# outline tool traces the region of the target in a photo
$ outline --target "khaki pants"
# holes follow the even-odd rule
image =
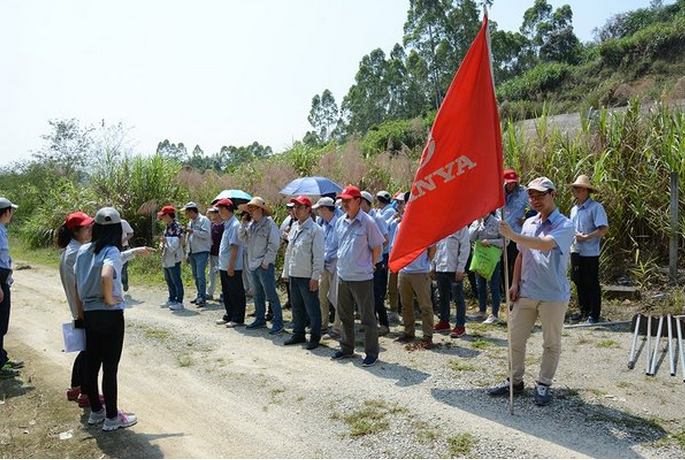
[[[561,339],[565,314],[569,301],[543,301],[526,298],[519,298],[515,304],[510,315],[512,358],[513,382],[516,384],[523,381],[525,370],[525,360],[526,344],[538,317],[541,321],[543,332],[543,354],[539,373],[538,382],[548,386],[552,384],[558,366],[561,350]]]
[[[399,277],[399,292],[402,305],[402,314],[404,323],[405,333],[411,336],[415,335],[415,324],[413,295],[415,294],[421,311],[423,338],[432,338],[434,326],[434,316],[431,298],[431,279],[429,273],[406,273],[400,272]]]
[[[388,295],[389,299],[390,311],[395,312],[399,312],[398,306],[399,304],[398,278],[398,273],[394,273],[389,271],[388,278]]]

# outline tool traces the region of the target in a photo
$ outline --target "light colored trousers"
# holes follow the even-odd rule
[[[408,273],[400,272],[398,279],[400,299],[402,304],[402,311],[405,333],[412,336],[415,335],[415,325],[413,296],[416,295],[422,318],[422,329],[424,338],[432,338],[434,327],[434,317],[431,296],[431,279],[429,273]]]
[[[329,301],[337,310],[337,290],[338,280],[337,276],[336,265],[332,263],[332,272],[328,270],[331,267],[326,267],[322,272],[319,285],[319,297],[322,319],[321,323],[322,327],[322,332],[328,332],[329,318],[330,309],[329,308]],[[339,335],[341,331],[339,315],[336,313],[334,318],[333,331]]]
[[[513,381],[516,384],[523,381],[525,370],[525,360],[526,344],[538,317],[541,319],[543,334],[543,351],[539,374],[538,382],[548,386],[552,384],[558,365],[561,352],[561,339],[565,315],[568,305],[568,301],[541,301],[522,297],[517,300],[510,315]]]
[[[210,255],[209,264],[208,282],[207,293],[209,296],[213,296],[216,290],[218,273],[219,256]]]

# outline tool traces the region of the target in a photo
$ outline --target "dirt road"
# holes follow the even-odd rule
[[[132,287],[128,301],[126,338],[119,374],[121,408],[138,414],[139,423],[130,429],[107,434],[83,425],[83,412],[64,399],[74,355],[62,353],[60,325],[68,320],[68,310],[55,269],[34,267],[16,272],[10,332],[6,341],[9,352],[28,361],[20,382],[2,382],[0,411],[14,415],[0,421],[0,457],[23,452],[11,449],[23,432],[32,431],[24,409],[12,412],[14,403],[38,388],[50,404],[38,400],[36,414],[27,417],[39,425],[53,423],[48,435],[54,445],[73,445],[72,456],[143,457],[447,457],[452,456],[561,458],[598,457],[683,456],[682,444],[671,434],[683,433],[683,382],[668,376],[667,363],[656,377],[647,380],[641,372],[624,369],[631,335],[628,331],[576,330],[567,332],[554,405],[546,408],[533,407],[531,394],[516,399],[514,416],[509,414],[507,401],[486,397],[481,388],[496,382],[506,374],[505,328],[472,326],[472,338],[455,341],[440,335],[437,350],[409,352],[390,338],[381,338],[381,363],[370,369],[361,368],[361,358],[343,363],[329,361],[331,350],[325,346],[311,352],[299,347],[281,346],[287,335],[272,337],[262,330],[229,329],[213,324],[222,312],[218,303],[199,310],[186,304],[186,310],[174,313],[157,305],[166,298],[163,290]],[[531,342],[528,385],[532,384],[539,360],[539,330]],[[56,431],[70,431],[73,438],[55,442]],[[79,443],[91,442],[93,450],[79,452]]]

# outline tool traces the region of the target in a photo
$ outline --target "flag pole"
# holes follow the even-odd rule
[[[512,309],[509,290],[510,286],[509,280],[508,253],[507,249],[508,243],[507,239],[503,237],[503,262],[505,293],[505,304],[508,308],[507,323],[508,362],[509,372],[509,396],[510,414],[514,416],[514,411],[513,398],[514,394],[513,385],[513,360],[511,342],[511,329],[510,322]],[[490,44],[489,23],[486,32],[486,37],[488,49],[493,90],[494,91],[495,85],[492,61],[492,53]],[[505,198],[505,203],[501,210],[501,219],[505,221],[506,213],[506,195]],[[488,12],[487,7],[484,3],[483,8],[484,17],[488,18]]]

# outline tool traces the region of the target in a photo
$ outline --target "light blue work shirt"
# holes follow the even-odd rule
[[[236,256],[234,270],[243,270],[243,245],[239,238],[239,231],[242,226],[234,215],[231,218],[224,222],[224,230],[220,244],[219,253],[219,270],[228,271],[232,250],[232,246],[237,244],[238,251]]]
[[[528,195],[526,189],[518,185],[512,192],[508,193],[505,186],[505,221],[515,232],[520,234],[522,229],[521,220],[525,218],[526,210],[530,205]]]
[[[395,208],[392,204],[388,204],[378,211],[379,213],[387,223],[394,217],[397,212]]]
[[[431,262],[428,256],[428,250],[424,250],[416,259],[406,266],[400,270],[401,273],[410,274],[428,274],[431,270]]]
[[[324,237],[325,248],[324,253],[324,262],[330,262],[333,260],[337,259],[337,252],[338,250],[337,241],[335,238],[335,227],[338,220],[338,216],[334,214],[330,222],[325,222],[325,219],[323,219]]]
[[[576,233],[589,234],[603,226],[608,226],[608,221],[606,213],[602,205],[589,197],[582,205],[574,205],[570,213],[570,218],[573,223]],[[600,255],[600,237],[597,237],[581,242],[574,241],[574,244],[570,252],[577,252],[580,256],[587,257],[596,257]]]
[[[12,264],[12,260],[9,254],[9,245],[7,231],[6,227],[0,223],[0,268],[11,270]]]
[[[397,219],[393,217],[388,223],[388,236],[389,240],[387,248],[388,255],[391,250],[395,240],[399,226],[399,223]]]
[[[570,297],[570,289],[567,274],[567,268],[570,249],[574,236],[574,230],[573,223],[555,208],[548,218],[542,222],[540,214],[527,219],[523,225],[521,235],[541,238],[549,236],[556,242],[556,247],[546,251],[531,249],[519,244],[517,245],[522,259],[520,284],[520,296],[532,299],[546,301],[568,301]]]
[[[381,233],[383,237],[388,238],[388,244],[384,246],[378,259],[374,263],[378,263],[382,262],[384,254],[389,254],[390,249],[389,240],[389,235],[388,226],[385,220],[380,213],[373,209],[370,209],[369,214],[373,218]]]
[[[101,276],[104,266],[110,266],[114,269],[112,292],[113,297],[123,298],[123,292],[121,280],[121,273],[123,264],[120,250],[113,246],[105,246],[98,254],[94,254],[94,243],[88,243],[81,246],[77,253],[74,268],[78,295],[82,301],[84,311],[115,310],[123,310],[126,305],[123,301],[115,305],[105,303]]]
[[[335,236],[338,246],[338,256],[337,271],[339,278],[345,281],[367,281],[373,279],[375,263],[372,259],[372,249],[382,246],[384,239],[373,218],[360,209],[354,219],[349,219],[346,215],[338,219],[335,229]]]

